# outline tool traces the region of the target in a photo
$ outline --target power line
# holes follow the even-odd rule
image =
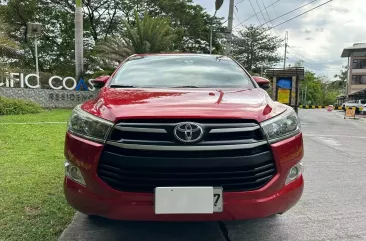
[[[282,15],[281,15],[274,19],[272,19],[272,21],[276,20],[291,13],[296,11],[318,0],[312,0],[312,1],[297,8]],[[260,27],[263,26],[262,24]]]
[[[260,25],[261,23],[261,22],[256,12],[255,15],[259,23]],[[250,0],[248,0],[251,6],[253,11],[255,12],[255,10]]]
[[[240,21],[240,19],[237,14],[238,13],[234,12],[235,17],[239,20],[237,21]]]
[[[251,6],[255,14],[242,22],[234,28],[235,28],[240,25],[254,16],[256,16],[256,17],[258,21],[261,25],[259,26],[262,26],[266,24],[271,23],[272,27],[262,32],[263,33],[267,31],[274,29],[279,26],[305,14],[314,10],[324,5],[333,1],[334,0],[330,0],[298,15],[281,23],[276,25],[277,26],[273,26],[272,21],[277,19],[288,14],[306,6],[317,0],[314,0],[291,11],[276,18],[271,20],[267,10],[266,12],[269,19],[270,20],[266,22],[262,24],[261,24],[260,19],[259,21],[258,13],[261,13],[278,2],[281,0],[279,0],[266,7],[262,10],[259,6],[258,2],[257,1],[258,6],[261,11],[256,13],[252,4],[249,0]],[[300,58],[294,54],[290,54],[292,55],[296,58],[304,62],[304,64],[308,65],[309,66],[317,66],[315,67],[308,67],[312,69],[323,70],[338,70],[338,68],[328,68],[330,67],[323,68],[317,65],[318,64],[314,62],[310,60],[309,60],[300,54],[295,51],[291,48],[294,52],[303,57],[304,58]],[[327,66],[326,65],[318,63],[319,64],[323,66]],[[264,20],[266,21],[263,14],[262,15]],[[263,0],[262,0],[262,3],[265,7]],[[307,62],[306,63],[303,59],[307,60]],[[279,37],[278,33],[277,34]]]
[[[311,60],[310,60],[299,53],[297,52],[289,46],[287,47],[290,48],[295,54],[290,53],[293,55],[297,57],[297,59],[299,55],[303,61],[308,63],[309,64],[316,66],[320,65],[319,66],[319,67],[324,66],[326,67],[328,65],[324,64],[323,64],[319,62],[315,62]],[[332,69],[334,68],[330,68],[328,67],[326,68]],[[297,54],[298,56],[295,55]]]
[[[289,48],[294,52],[306,60],[310,62],[314,62],[310,60],[309,60],[299,53],[293,49],[289,46],[287,47]]]
[[[262,32],[263,33],[277,27],[282,25],[288,22],[301,16],[318,8],[333,1],[334,0],[330,0],[313,8],[298,15],[294,16],[294,17],[287,20],[281,23],[276,25],[277,26],[273,26],[273,28],[267,29]]]
[[[236,3],[235,7],[237,11],[236,13],[234,10],[234,14],[238,21],[241,22],[240,18],[238,17],[237,13],[239,10],[237,6],[237,5]],[[239,3],[241,3],[240,1]]]
[[[254,14],[248,18],[241,22],[237,25],[234,27],[234,29],[241,25],[244,26],[243,24],[247,21],[254,17],[259,13],[261,12],[255,12],[255,14]],[[266,7],[265,7],[264,11],[265,10],[279,2],[281,0],[277,0],[277,1]]]
[[[263,10],[266,12],[268,19],[271,24],[272,28],[273,27],[273,23],[269,14],[267,10],[265,9]],[[280,37],[278,32],[276,28],[274,28],[275,32],[276,33],[278,37]],[[265,8],[265,5],[263,0],[261,0],[262,3],[264,8]]]
[[[237,5],[245,1],[246,0],[242,0],[239,2],[235,4]]]
[[[263,10],[261,10],[261,8],[258,2],[258,0],[255,0],[259,9],[261,14],[264,21],[266,22],[263,12]],[[267,26],[268,26],[268,25],[267,24]]]
[[[319,63],[320,65],[315,64],[311,63],[308,62],[303,60],[303,58],[301,58],[294,54],[290,53],[287,54],[289,54],[295,58],[303,62],[304,66],[315,70],[339,70],[339,68],[335,68],[327,67],[326,65]],[[325,66],[323,67],[319,66],[321,65]]]
[[[274,13],[277,17],[279,15],[276,10],[275,6],[273,5],[272,4],[273,11],[274,9]],[[272,3],[272,0],[271,1]]]

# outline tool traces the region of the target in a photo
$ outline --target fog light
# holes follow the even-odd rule
[[[303,164],[301,163],[296,164],[298,165],[293,166],[290,170],[285,183],[286,185],[297,179],[299,177],[300,177],[303,172]]]
[[[79,168],[70,163],[71,162],[66,161],[65,164],[65,173],[67,177],[80,184],[85,186],[86,184],[81,172]]]

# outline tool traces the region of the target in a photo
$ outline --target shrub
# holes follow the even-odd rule
[[[0,116],[3,115],[15,115],[30,114],[34,114],[39,113],[43,110],[39,104],[29,101],[27,101],[19,99],[12,99],[1,97],[0,98]]]

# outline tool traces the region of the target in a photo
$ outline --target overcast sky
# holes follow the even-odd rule
[[[304,66],[320,75],[327,75],[330,77],[339,72],[342,66],[347,64],[347,59],[340,58],[343,48],[351,46],[355,43],[366,42],[366,23],[365,19],[366,13],[365,0],[333,0],[333,1],[295,19],[275,28],[272,33],[284,38],[286,30],[289,34],[288,64],[292,64],[299,59],[305,60]],[[262,13],[258,14],[259,21],[255,16],[244,23],[258,25],[269,21],[268,16],[271,20],[314,0],[235,0],[236,9],[235,14],[234,27],[239,25],[235,30],[240,30],[240,23],[254,14],[250,2],[258,13],[259,9],[257,2],[262,10],[268,5],[275,4]],[[272,21],[273,26],[281,23],[297,15],[328,1],[329,0],[316,0],[316,1],[292,13]],[[214,4],[215,0],[194,0],[194,2],[203,6],[206,10],[212,14],[214,13]],[[225,21],[228,16],[229,0],[224,0],[224,4],[218,13],[218,17],[225,17]],[[282,55],[285,49],[280,49]]]

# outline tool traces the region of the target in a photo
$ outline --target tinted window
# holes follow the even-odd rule
[[[112,85],[123,85],[141,87],[176,87],[185,86],[208,87],[230,87],[253,88],[254,86],[249,77],[242,68],[229,58],[221,58],[213,56],[207,56],[168,55],[164,56],[147,56],[142,58],[138,58],[129,61],[122,66],[113,79]]]
[[[361,84],[366,85],[366,76],[364,75],[354,75],[356,76],[352,76],[352,84],[357,85],[357,84]]]
[[[355,69],[366,69],[366,59],[356,59],[352,61],[354,62],[353,63],[352,68]]]

